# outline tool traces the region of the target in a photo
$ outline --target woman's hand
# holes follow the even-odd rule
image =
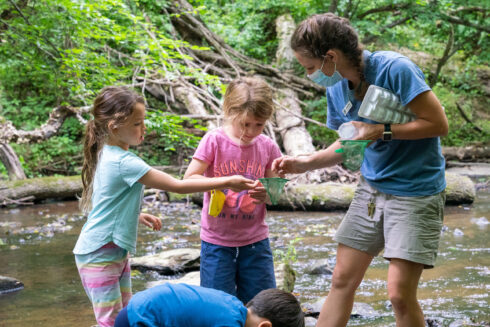
[[[253,189],[258,185],[259,181],[255,181],[248,179],[243,176],[239,175],[228,176],[227,187],[228,188],[235,192],[239,192],[243,190],[248,190]]]
[[[306,157],[300,157],[282,156],[284,157],[277,158],[273,161],[271,169],[272,171],[282,177],[289,173],[296,174],[302,173],[308,170],[305,159]]]
[[[160,218],[157,217],[146,213],[141,213],[139,216],[139,222],[156,231],[160,230],[162,226],[162,222],[161,222]]]
[[[375,141],[381,138],[382,138],[384,130],[384,125],[382,124],[370,124],[358,121],[351,121],[351,122],[358,132],[358,135],[354,138],[357,140],[371,140]]]

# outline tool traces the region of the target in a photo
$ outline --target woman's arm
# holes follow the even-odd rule
[[[417,118],[416,120],[403,124],[392,124],[391,127],[393,139],[413,140],[427,138],[442,136],[446,136],[448,132],[448,121],[440,102],[432,91],[427,91],[418,95],[407,105]],[[359,134],[355,139],[363,139],[376,140],[383,137],[384,124],[369,124],[361,122],[353,121],[354,126],[358,129]]]
[[[317,151],[310,155],[293,157],[289,156],[285,156],[275,159],[272,165],[272,171],[280,176],[283,176],[288,173],[292,173],[295,174],[326,167],[332,166],[341,162],[342,162],[342,158],[341,154],[334,152],[341,147],[340,142],[337,140],[326,149]]]
[[[229,176],[225,177],[205,178],[195,179],[179,180],[163,172],[152,168],[144,176],[139,179],[139,182],[150,188],[155,188],[183,194],[188,193],[208,191],[214,189],[219,189],[228,188],[240,191],[254,188],[256,184],[255,181],[246,178],[240,175]]]

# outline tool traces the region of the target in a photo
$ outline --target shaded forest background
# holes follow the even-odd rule
[[[290,87],[297,92],[305,123],[316,148],[325,148],[338,136],[320,124],[326,121],[326,101],[323,91],[305,78],[304,70],[296,63],[283,65],[276,55],[281,42],[275,19],[287,14],[297,23],[312,14],[330,11],[348,18],[359,33],[361,41],[368,50],[394,50],[405,54],[422,68],[429,83],[445,108],[450,124],[450,134],[441,140],[444,147],[489,144],[490,80],[488,35],[490,31],[489,3],[479,1],[390,1],[252,0],[248,1],[200,0],[193,1],[131,0],[7,0],[0,3],[0,146],[9,146],[17,156],[27,177],[79,174],[82,160],[82,135],[90,106],[97,92],[106,85],[128,85],[143,93],[148,104],[148,136],[143,145],[134,150],[151,165],[185,164],[213,118],[220,114],[220,103],[228,82],[238,75],[256,74],[262,76],[276,89]],[[196,115],[189,112],[191,106],[203,107],[204,114]],[[8,178],[7,168],[0,163],[0,179]],[[271,128],[269,133],[280,134],[277,129]]]

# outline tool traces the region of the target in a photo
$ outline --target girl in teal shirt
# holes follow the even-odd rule
[[[127,253],[135,251],[138,221],[156,230],[161,228],[161,219],[149,214],[140,213],[140,209],[144,186],[180,193],[200,192],[214,189],[229,188],[239,191],[255,188],[257,183],[240,175],[205,179],[179,180],[165,173],[152,168],[136,155],[128,151],[129,147],[139,145],[144,139],[145,130],[145,106],[143,98],[125,87],[105,87],[95,99],[92,111],[93,119],[87,123],[84,145],[84,161],[82,171],[83,192],[81,202],[81,207],[88,217],[73,251],[83,286],[92,303],[98,325],[102,327],[113,326],[117,314],[128,302],[131,296],[130,267]]]

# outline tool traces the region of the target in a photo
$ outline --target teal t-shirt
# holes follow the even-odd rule
[[[143,184],[136,182],[152,168],[136,155],[117,146],[105,145],[102,149],[93,182],[92,208],[73,251],[74,254],[88,254],[98,249],[111,241],[120,247],[131,252],[135,252],[137,234],[138,220],[144,188]]]
[[[439,137],[414,140],[396,140],[385,142],[380,140],[376,141],[366,148],[364,161],[361,167],[361,174],[371,186],[384,193],[400,196],[424,196],[439,193],[445,189],[445,161],[442,155]],[[365,78],[370,85],[376,85],[389,90],[395,94],[403,105],[407,105],[419,94],[429,91],[430,87],[426,84],[423,71],[406,57],[395,52],[388,51],[370,52],[366,50],[363,53],[365,66],[364,70]],[[354,120],[370,123],[379,123],[357,116],[361,102],[354,98],[353,91],[349,89],[347,78],[330,87],[326,90],[328,107],[327,118],[327,126],[331,129],[337,129],[342,123]],[[350,100],[352,107],[347,113],[343,113],[343,109]]]

